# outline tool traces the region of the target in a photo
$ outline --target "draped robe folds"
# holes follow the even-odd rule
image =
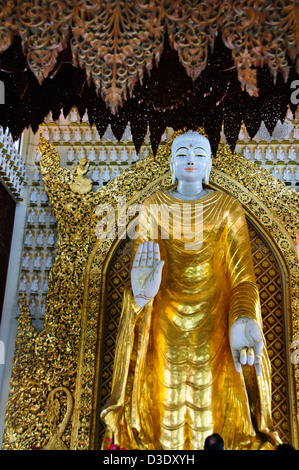
[[[130,285],[125,291],[116,347],[111,395],[100,416],[107,426],[102,449],[109,449],[109,439],[122,448],[131,449],[182,450],[203,449],[205,437],[217,431],[222,437],[226,448],[243,449],[275,448],[280,441],[273,427],[271,413],[271,389],[270,364],[265,346],[262,351],[261,359],[262,375],[257,377],[254,367],[243,366],[241,374],[236,371],[230,347],[230,327],[237,318],[246,316],[256,320],[262,329],[258,289],[256,285],[247,225],[244,212],[237,200],[221,192],[210,191],[202,198],[196,201],[185,201],[177,198],[169,191],[156,193],[144,201],[137,228],[132,260],[139,244],[152,239],[159,242],[161,257],[165,262],[163,269],[161,285],[157,295],[143,308],[137,308]],[[197,237],[191,240],[196,230]],[[182,214],[191,214],[191,218]]]

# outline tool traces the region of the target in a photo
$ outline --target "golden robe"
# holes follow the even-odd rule
[[[161,259],[165,260],[160,288],[156,297],[143,308],[137,308],[130,286],[125,293],[116,348],[111,397],[100,415],[108,427],[103,442],[103,449],[107,449],[107,437],[122,448],[131,449],[181,450],[203,449],[205,438],[216,431],[223,437],[225,448],[236,449],[274,448],[280,441],[273,428],[271,413],[271,390],[270,365],[265,346],[261,356],[262,375],[257,377],[254,367],[243,366],[241,374],[236,371],[230,347],[230,328],[234,320],[242,316],[253,318],[262,327],[258,289],[256,285],[247,225],[244,212],[237,200],[223,193],[210,191],[206,196],[197,201],[184,201],[173,196],[170,191],[156,193],[144,202],[144,209],[139,216],[138,234],[143,233],[135,241],[133,253],[139,244],[154,237],[160,247]],[[168,210],[175,206],[181,210],[181,214],[192,205],[191,218],[178,216],[178,212]],[[200,235],[194,245],[186,245],[192,238],[195,226]],[[169,219],[169,232],[165,234],[165,220]],[[179,225],[183,236],[177,237]],[[195,225],[199,219],[203,223]]]

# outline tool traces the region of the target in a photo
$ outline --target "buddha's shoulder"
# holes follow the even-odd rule
[[[214,192],[215,196],[215,201],[216,201],[221,204],[224,204],[229,207],[236,208],[242,208],[242,204],[239,202],[237,198],[231,195],[221,191],[218,190]]]
[[[232,219],[238,218],[242,216],[243,217],[245,213],[244,209],[242,205],[238,200],[237,198],[229,194],[227,194],[221,191],[215,191],[215,203],[217,206],[217,210],[222,213],[227,217],[234,218]]]
[[[240,204],[238,200],[233,196],[224,192],[219,190],[212,191],[215,196],[215,200],[216,199],[221,202],[225,202],[229,204]]]
[[[166,199],[167,193],[161,190],[162,191],[157,191],[152,194],[148,196],[143,200],[143,204],[148,205],[153,204],[164,201]]]

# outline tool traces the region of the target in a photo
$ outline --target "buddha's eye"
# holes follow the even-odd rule
[[[184,153],[179,153],[181,154],[177,154],[176,157],[181,158],[188,156]]]

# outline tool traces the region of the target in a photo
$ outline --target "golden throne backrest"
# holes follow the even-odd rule
[[[264,332],[272,368],[272,410],[275,427],[284,442],[290,442],[290,426],[286,362],[285,357],[283,297],[283,285],[280,267],[272,250],[266,239],[260,234],[251,221],[247,220],[257,283],[259,288]],[[102,349],[102,360],[99,373],[100,382],[99,391],[99,410],[103,406],[109,397],[111,385],[114,359],[115,344],[122,304],[122,298],[125,286],[129,279],[130,261],[133,242],[128,238],[118,244],[111,258],[106,275],[106,296],[103,314]],[[104,427],[100,422],[98,441],[100,447]]]

